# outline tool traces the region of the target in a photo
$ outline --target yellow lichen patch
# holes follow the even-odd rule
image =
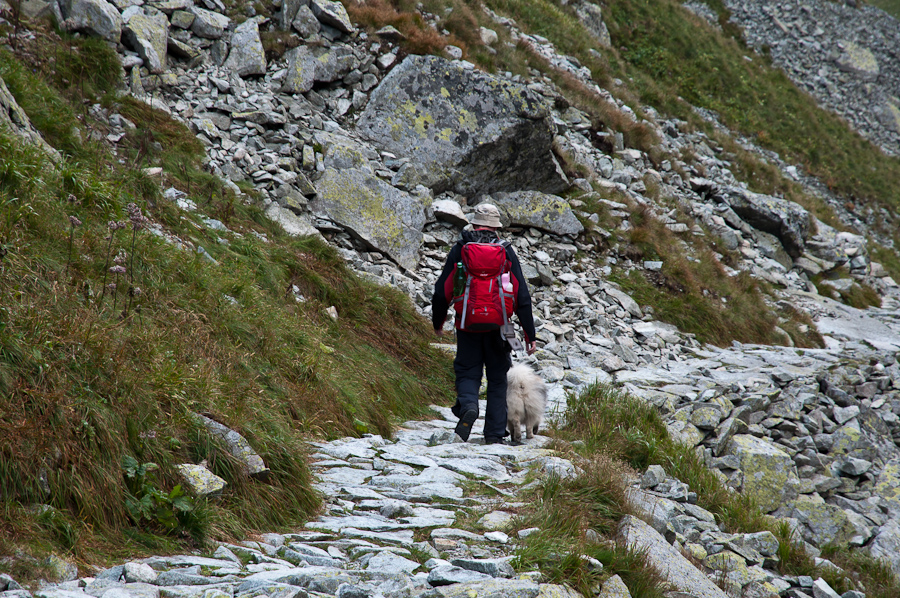
[[[900,131],[900,107],[897,105],[900,101],[893,97],[893,101],[889,101],[886,106],[887,112],[891,118],[891,123],[893,127],[896,131]]]
[[[415,117],[415,129],[417,134],[422,137],[425,137],[429,128],[434,125],[435,121],[433,117],[429,114],[424,114],[424,113]]]
[[[447,98],[451,97],[449,92],[445,87],[441,87],[441,92],[442,97]]]
[[[862,435],[857,422],[851,421],[846,424],[834,433],[833,438],[833,443],[831,451],[832,455],[846,454],[857,447]]]
[[[877,75],[880,69],[877,60],[871,51],[853,42],[844,42],[845,54],[842,58],[842,62],[847,65],[850,69],[866,74]]]
[[[478,125],[476,116],[471,112],[465,109],[460,109],[459,114],[459,123],[462,128],[468,131],[476,130]]]
[[[878,477],[874,489],[877,495],[887,502],[889,507],[893,509],[900,509],[900,459],[893,459],[885,464],[881,473]]]

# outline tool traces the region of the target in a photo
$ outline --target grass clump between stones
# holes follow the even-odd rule
[[[839,592],[861,587],[879,598],[897,595],[900,583],[885,564],[860,551],[837,546],[825,547],[821,556],[831,559],[843,572],[828,566],[818,566],[795,539],[787,522],[775,520],[763,514],[749,496],[731,491],[712,473],[695,450],[672,440],[661,417],[655,407],[611,385],[595,382],[576,395],[570,395],[563,423],[550,431],[560,445],[562,441],[580,441],[569,450],[585,473],[572,480],[560,480],[552,477],[540,487],[522,521],[522,527],[540,527],[541,531],[526,537],[520,558],[523,564],[535,564],[544,553],[542,565],[552,568],[554,579],[587,589],[601,576],[573,566],[571,559],[560,559],[568,551],[591,555],[607,565],[603,575],[620,573],[634,596],[651,596],[663,586],[654,571],[647,571],[638,554],[624,552],[614,541],[616,524],[623,515],[631,513],[624,491],[638,473],[650,465],[660,465],[672,476],[686,483],[698,496],[698,505],[713,513],[725,530],[732,533],[772,532],[779,540],[779,571],[783,574],[822,577]],[[639,563],[636,567],[645,574],[645,580],[632,580],[626,575],[630,566],[619,569],[611,563]],[[591,553],[591,538],[603,549]]]

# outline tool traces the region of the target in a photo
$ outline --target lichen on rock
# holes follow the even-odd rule
[[[363,241],[386,254],[404,268],[414,269],[418,261],[425,218],[423,206],[418,198],[396,188],[367,172],[352,167],[339,171],[333,168],[327,168],[323,176],[316,184],[318,196],[311,206],[315,214],[329,218],[346,228]]]
[[[546,102],[524,86],[467,68],[461,63],[430,56],[409,56],[389,73],[374,91],[358,123],[358,129],[362,136],[387,151],[414,160],[423,175],[423,183],[437,192],[449,189],[467,195],[477,195],[499,191],[538,190],[556,194],[569,186],[552,153],[552,142],[555,130]]]

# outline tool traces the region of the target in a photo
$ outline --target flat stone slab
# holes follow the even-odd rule
[[[405,547],[412,546],[415,542],[412,530],[408,530],[393,532],[376,532],[368,530],[362,530],[354,528],[348,528],[340,530],[342,535],[349,538],[357,538]]]
[[[539,585],[531,581],[513,580],[507,580],[492,578],[487,580],[454,584],[435,588],[420,595],[423,598],[537,598],[540,591]]]
[[[319,475],[323,481],[335,484],[359,486],[363,484],[379,472],[371,470],[366,470],[349,467],[338,467],[336,468],[330,468]]]
[[[650,565],[654,567],[684,598],[728,598],[726,594],[704,574],[690,563],[681,553],[667,542],[664,537],[647,524],[633,516],[626,515],[619,524],[618,538],[626,543],[631,548],[645,552]]]
[[[394,575],[409,574],[420,567],[419,563],[405,558],[389,551],[383,551],[371,557],[365,567],[365,571]]]
[[[437,587],[463,583],[474,582],[491,579],[491,576],[486,574],[456,566],[451,566],[443,565],[437,567],[430,572],[427,578],[428,583],[432,586]]]
[[[345,517],[323,517],[316,521],[307,523],[307,528],[318,529],[322,529],[335,532],[348,528],[376,531],[395,531],[409,528],[410,526],[397,523],[391,520],[386,520],[373,517],[355,516],[349,516]]]
[[[455,472],[470,475],[477,478],[482,478],[491,479],[498,482],[502,482],[508,480],[510,476],[505,466],[492,460],[471,457],[464,459],[445,459],[440,462],[440,466]]]

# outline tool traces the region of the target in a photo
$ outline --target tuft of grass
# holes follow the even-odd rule
[[[860,309],[864,309],[871,306],[881,307],[881,296],[869,285],[856,280],[848,290],[838,290],[823,281],[828,280],[850,279],[849,271],[845,266],[832,271],[814,276],[812,280],[819,293],[827,297],[839,298],[842,303]]]
[[[347,10],[353,21],[362,25],[372,33],[385,26],[392,26],[402,34],[401,47],[409,54],[431,54],[440,55],[444,47],[448,44],[456,45],[465,51],[464,44],[459,40],[449,37],[445,37],[430,27],[418,12],[396,6],[387,0],[375,0],[364,4],[348,3]]]
[[[868,0],[866,3],[881,9],[896,18],[900,19],[900,3],[896,0]]]
[[[618,520],[629,512],[625,498],[626,480],[631,468],[622,462],[600,454],[582,465],[583,472],[577,477],[564,480],[552,475],[537,488],[530,505],[518,520],[522,527],[539,527],[538,531],[526,537],[517,551],[514,565],[521,569],[539,569],[548,582],[568,585],[585,595],[594,595],[604,579],[619,574],[635,598],[657,598],[663,596],[666,587],[658,573],[650,567],[644,555],[614,542]],[[600,571],[590,565],[588,557],[603,562],[604,568]],[[591,536],[605,539],[602,545],[592,541]]]
[[[881,263],[890,276],[895,280],[900,280],[900,255],[894,250],[883,246],[874,242],[870,242],[869,251],[870,257],[876,262]],[[895,248],[900,244],[895,242]]]

